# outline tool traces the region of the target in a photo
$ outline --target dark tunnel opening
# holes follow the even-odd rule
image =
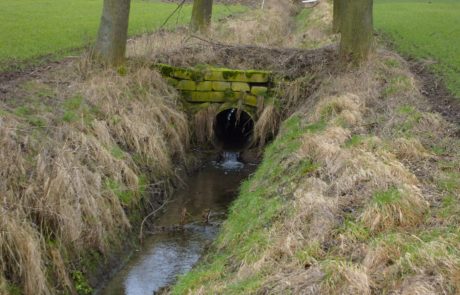
[[[251,116],[246,112],[235,108],[231,108],[223,111],[217,114],[214,126],[215,142],[219,148],[228,151],[242,151],[250,145],[253,133],[254,126],[254,122]]]

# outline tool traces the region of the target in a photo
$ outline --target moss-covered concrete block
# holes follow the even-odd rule
[[[253,95],[246,95],[244,99],[244,104],[250,106],[256,107],[258,103],[257,102],[257,97]]]
[[[167,77],[165,77],[166,82],[170,85],[174,87],[178,87],[177,86],[179,82],[179,80],[173,78]]]
[[[166,77],[171,77],[173,76],[173,72],[175,68],[175,67],[165,64],[157,64],[156,63],[155,68],[158,69],[161,74]]]
[[[224,92],[206,91],[183,91],[182,94],[185,99],[189,102],[222,102],[226,101],[225,94]]]
[[[268,89],[267,87],[259,86],[254,86],[252,87],[251,88],[251,94],[255,95],[256,96],[266,96],[267,92],[268,94]]]
[[[238,92],[249,92],[251,89],[248,83],[240,82],[232,82],[232,90]]]
[[[223,68],[202,67],[190,68],[181,68],[172,66],[165,64],[158,64],[154,66],[160,71],[163,76],[196,81],[220,81],[235,82],[258,83],[268,83],[272,72],[256,70],[249,70],[245,71],[241,70],[235,70]]]
[[[250,71],[245,71],[246,81],[246,82],[253,83],[267,83],[271,80],[270,79],[271,72],[266,71],[262,71],[248,70]]]
[[[182,80],[180,81],[179,81],[176,87],[177,89],[182,90],[192,91],[196,90],[197,84],[196,86],[196,82],[189,80]]]
[[[212,89],[216,91],[225,91],[231,89],[231,84],[230,82],[214,81],[212,83]]]
[[[196,90],[199,91],[212,91],[213,89],[213,82],[209,81],[204,81],[202,82],[198,82],[196,85]]]
[[[204,75],[204,80],[213,81],[241,82],[252,83],[265,83],[269,82],[270,72],[260,71],[247,71],[224,69],[207,69]]]
[[[178,69],[172,72],[172,77],[182,79],[188,80],[192,80],[192,72],[190,71]]]
[[[228,90],[224,92],[226,100],[227,101],[231,102],[235,102],[239,100],[244,99],[247,94],[244,92],[237,92],[230,90]]]

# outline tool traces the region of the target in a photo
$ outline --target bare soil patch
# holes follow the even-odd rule
[[[409,60],[410,68],[413,73],[415,73],[421,82],[421,91],[428,99],[433,109],[434,110],[439,113],[448,121],[456,124],[460,124],[460,99],[456,98],[447,88],[442,80],[436,77],[424,61]]]

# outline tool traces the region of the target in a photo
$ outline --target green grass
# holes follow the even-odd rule
[[[38,57],[51,54],[57,56],[67,53],[72,49],[80,48],[95,40],[97,34],[102,8],[103,0],[18,0],[12,1],[0,0],[0,22],[2,27],[0,31],[0,71],[13,66],[19,67],[21,61],[34,59]],[[133,0],[130,15],[129,32],[130,36],[153,31],[159,27],[177,6],[176,4],[166,3],[155,0],[144,1],[138,0]],[[240,13],[246,9],[242,6],[232,6],[214,5],[213,16],[216,20],[232,13]],[[187,5],[169,21],[168,28],[188,23],[191,15],[191,6]]]
[[[286,211],[286,201],[293,193],[288,187],[317,170],[319,166],[306,158],[295,163],[291,162],[288,169],[285,162],[299,147],[304,134],[319,132],[321,128],[313,124],[305,125],[299,116],[294,115],[283,123],[280,134],[274,142],[266,148],[263,161],[253,176],[242,184],[239,196],[231,206],[228,219],[223,226],[222,230],[209,253],[195,269],[181,277],[172,290],[172,294],[185,294],[204,284],[207,291],[224,282],[221,292],[208,291],[209,293],[230,294],[255,294],[262,287],[264,280],[264,271],[232,283],[228,278],[234,275],[233,271],[242,263],[251,264],[259,260],[264,251],[271,246],[270,230],[275,223],[292,212]],[[318,249],[310,248],[298,253],[298,259],[306,259],[318,252]],[[286,187],[286,192],[280,193],[279,188]]]
[[[398,51],[405,55],[419,59],[432,59],[438,62],[433,66],[433,70],[442,77],[453,94],[460,99],[460,0],[375,0],[375,27],[394,43]]]
[[[395,188],[391,188],[388,190],[380,192],[376,192],[373,197],[373,201],[379,206],[383,206],[397,202],[402,199],[401,198],[401,193]]]

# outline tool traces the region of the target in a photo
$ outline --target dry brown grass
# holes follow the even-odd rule
[[[384,192],[380,192],[376,194],[371,202],[365,209],[360,218],[363,223],[372,231],[377,232],[390,230],[400,226],[405,227],[415,226],[421,223],[428,208],[427,202],[423,200],[423,198],[417,188],[410,186],[400,190],[391,189]]]
[[[338,36],[331,34],[332,30],[332,5],[331,1],[319,1],[319,4],[313,9],[308,17],[308,24],[302,31],[298,31],[293,37],[291,42],[298,47],[305,48],[317,48],[328,45],[334,43],[338,41]]]
[[[233,263],[224,280],[214,279],[208,285],[220,286],[215,290],[225,293],[229,286],[244,282],[244,278],[261,276],[259,291],[271,294],[296,293],[309,294],[378,294],[382,292],[393,294],[456,294],[459,289],[459,261],[457,219],[445,218],[446,211],[435,213],[442,199],[457,192],[451,176],[443,178],[445,187],[443,193],[437,183],[441,168],[434,164],[441,159],[429,149],[440,140],[451,143],[453,139],[445,139],[452,127],[438,115],[430,113],[425,101],[419,92],[414,78],[404,67],[397,69],[389,66],[396,57],[382,50],[374,56],[373,62],[360,69],[342,73],[326,80],[308,101],[302,101],[302,91],[292,88],[292,94],[302,107],[295,115],[301,117],[300,129],[304,134],[300,136],[300,143],[296,153],[281,155],[284,176],[302,172],[296,170],[299,163],[311,163],[305,174],[294,181],[285,183],[281,180],[277,193],[283,200],[283,208],[267,227],[269,245],[249,262],[244,260]],[[450,153],[446,160],[456,159],[458,153],[449,148]],[[262,184],[253,183],[255,192]],[[442,167],[453,167],[445,162]]]
[[[370,281],[365,269],[362,266],[350,263],[334,261],[327,261],[324,267],[328,274],[323,280],[320,294],[341,294],[345,295],[359,294],[368,295],[372,294],[371,289]]]
[[[4,278],[8,278],[8,284],[21,288],[24,294],[55,294],[57,290],[75,293],[70,273],[77,265],[69,263],[90,250],[106,255],[119,243],[119,236],[127,232],[130,227],[129,212],[139,210],[138,202],[149,189],[145,182],[147,176],[151,182],[174,178],[174,164],[184,162],[189,136],[187,119],[177,103],[177,93],[166,84],[156,71],[137,66],[128,69],[128,75],[121,75],[113,71],[94,68],[88,71],[88,81],[67,81],[69,89],[82,93],[82,99],[76,99],[73,93],[57,92],[60,96],[51,102],[53,112],[40,111],[54,126],[33,127],[28,113],[20,116],[13,112],[7,112],[0,117],[0,194],[1,198],[0,241],[0,276],[4,285]],[[63,108],[72,115],[68,121],[62,119]],[[25,101],[24,109],[35,107],[35,102]],[[66,70],[71,71],[75,64],[69,64]],[[1,105],[7,110],[12,107]]]
[[[210,104],[208,107],[202,108],[193,115],[193,124],[192,128],[193,130],[193,134],[196,138],[196,142],[199,144],[203,144],[212,142],[214,138],[214,126],[216,115],[217,115],[219,106],[216,104]]]
[[[236,44],[249,44],[257,46],[265,46],[288,47],[289,43],[286,37],[292,34],[295,28],[292,17],[298,10],[297,6],[292,4],[292,1],[286,0],[277,1],[275,0],[266,1],[266,8],[263,10],[253,10],[241,17],[218,25],[213,31],[212,38],[225,43]]]
[[[189,133],[187,120],[183,113],[178,110],[178,93],[166,83],[157,72],[146,68],[140,68],[124,77],[114,72],[109,72],[90,81],[87,90],[89,101],[98,106],[105,116],[108,127],[112,132],[115,141],[124,143],[126,150],[139,154],[146,160],[145,164],[159,166],[159,171],[172,172],[171,155],[185,156],[184,142],[188,142]]]
[[[253,139],[254,143],[261,147],[265,146],[267,139],[273,138],[277,131],[279,126],[280,118],[279,110],[274,105],[270,104],[263,107],[262,111],[258,116],[254,128],[254,132]]]

